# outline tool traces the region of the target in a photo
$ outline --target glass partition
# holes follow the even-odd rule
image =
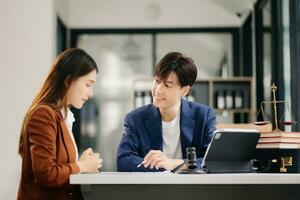
[[[123,132],[123,121],[125,114],[133,109],[133,82],[136,78],[143,77],[152,77],[152,56],[151,58],[152,48],[151,35],[135,34],[96,35],[87,34],[83,34],[78,37],[77,46],[86,50],[95,60],[99,67],[99,72],[94,90],[94,99],[93,97],[94,106],[98,111],[97,121],[90,118],[85,117],[86,115],[81,114],[81,140],[97,140],[94,147],[97,151],[101,152],[101,156],[105,161],[103,165],[103,170],[108,171],[115,169],[116,153],[117,147]],[[94,143],[81,142],[80,151],[84,150],[87,146]],[[86,113],[89,103],[82,108],[82,113]],[[85,131],[88,126],[91,130],[96,130],[96,134],[91,134],[91,131]]]
[[[232,34],[228,33],[175,33],[173,34],[157,34],[157,60],[161,59],[167,52],[174,51],[179,51],[193,59],[198,69],[198,78],[203,78],[216,77],[221,76],[225,78],[233,76],[233,59]]]

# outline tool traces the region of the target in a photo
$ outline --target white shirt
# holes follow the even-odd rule
[[[64,121],[65,121],[65,123],[67,127],[69,133],[75,149],[76,155],[76,161],[78,161],[78,149],[72,132],[73,123],[75,120],[74,115],[68,107],[67,109],[67,116]],[[64,117],[64,109],[61,110],[61,111],[63,114]]]
[[[182,159],[181,143],[180,136],[180,111],[175,118],[171,121],[170,122],[166,122],[162,121],[162,125],[163,141],[163,151],[166,155],[168,158],[175,159]]]

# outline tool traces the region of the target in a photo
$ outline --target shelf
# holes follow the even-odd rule
[[[253,115],[252,96],[252,87],[253,77],[236,77],[228,78],[214,77],[216,78],[201,79],[197,79],[192,89],[195,101],[208,105],[214,108],[215,113],[221,116],[217,116],[217,120],[228,120],[228,117],[231,116],[229,122],[234,123],[247,123],[252,122]],[[228,112],[228,116],[223,114]],[[226,121],[218,121],[222,123]],[[228,109],[225,107],[230,107]]]

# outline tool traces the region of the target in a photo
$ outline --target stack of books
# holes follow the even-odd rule
[[[300,132],[264,132],[260,133],[260,138],[256,147],[257,148],[275,148],[292,149],[296,149],[300,148]]]

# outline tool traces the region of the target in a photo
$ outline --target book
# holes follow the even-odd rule
[[[300,132],[261,132],[260,134],[260,138],[271,137],[291,137],[300,138]]]
[[[262,143],[264,144],[258,143],[256,147],[257,148],[275,148],[290,149],[296,149],[300,148],[300,144],[286,143],[274,142],[276,143]]]
[[[218,129],[214,132],[256,132],[254,133],[259,132],[255,129],[248,129],[234,128],[221,128],[219,129]],[[300,138],[300,133],[299,136]]]
[[[276,142],[283,143],[299,143],[300,145],[300,136],[299,138],[297,137],[261,137],[258,142],[259,143],[272,143]]]

